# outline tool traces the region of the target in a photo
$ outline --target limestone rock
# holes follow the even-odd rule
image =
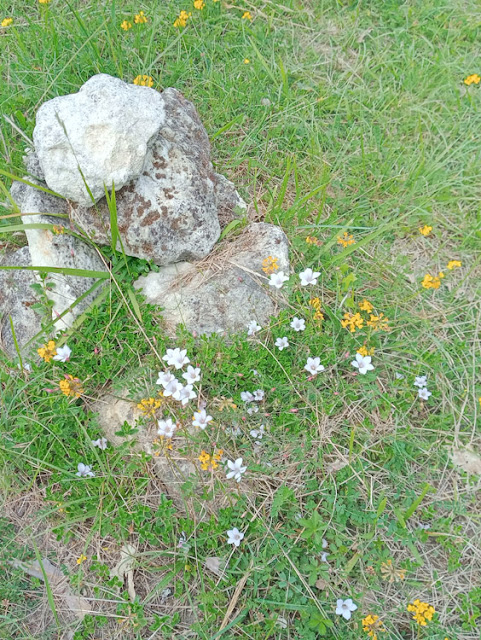
[[[279,227],[263,223],[253,223],[248,226],[241,235],[231,242],[226,242],[211,256],[197,265],[185,262],[163,268],[157,273],[152,272],[139,278],[133,286],[137,289],[141,289],[148,303],[159,305],[168,330],[172,333],[176,325],[182,323],[189,331],[204,334],[218,333],[223,334],[246,330],[248,323],[253,320],[264,326],[282,303],[282,293],[268,285],[268,278],[262,270],[262,261],[269,256],[278,257],[279,270],[289,273],[288,249],[287,237]]]
[[[74,236],[65,233],[56,235],[47,229],[25,229],[32,265],[38,266],[61,267],[100,271],[106,271],[105,266],[94,249]],[[52,273],[47,280],[55,285],[49,296],[54,302],[52,317],[57,320],[56,325],[59,330],[70,327],[77,316],[82,313],[100,292],[100,288],[86,296],[82,301],[70,309],[69,308],[79,297],[85,294],[97,280],[93,278]],[[65,201],[30,186],[15,182],[12,186],[11,192],[22,213],[66,213]],[[64,220],[48,215],[36,215],[21,218],[24,223],[45,223],[57,225],[64,225]],[[57,317],[65,311],[67,311],[61,318]]]
[[[26,169],[29,175],[33,177],[42,182],[45,182],[45,177],[42,169],[40,163],[38,156],[33,149],[28,149],[23,157]]]
[[[150,142],[162,126],[164,118],[163,100],[160,94],[151,88],[129,84],[105,74],[99,74],[89,79],[81,88],[78,93],[54,98],[43,104],[37,113],[33,138],[36,152],[48,186],[60,195],[87,206],[93,204],[85,186],[81,172],[96,201],[104,195],[104,184],[110,189],[114,182],[117,190],[140,175]]]
[[[16,338],[21,350],[41,329],[40,317],[32,308],[33,304],[39,302],[35,293],[30,285],[36,282],[34,272],[27,270],[0,270],[0,330],[2,350],[12,357],[16,356],[16,351],[10,325],[9,316],[12,317]],[[28,247],[24,247],[13,252],[9,252],[2,257],[1,264],[11,266],[31,266],[31,261]]]
[[[185,260],[198,260],[208,255],[220,235],[219,210],[224,217],[237,206],[246,206],[235,190],[234,185],[214,172],[210,159],[210,146],[208,136],[193,105],[174,89],[170,88],[161,93],[165,111],[165,121],[147,155],[142,175],[135,181],[116,192],[118,226],[125,252],[129,255],[152,260],[160,266]],[[72,205],[71,216],[95,241],[106,244],[110,242],[110,218],[108,208],[104,197],[95,209]]]

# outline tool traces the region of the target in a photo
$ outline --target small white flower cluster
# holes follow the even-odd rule
[[[259,445],[263,444],[259,441],[264,437],[265,433],[265,425],[261,424],[258,429],[254,429],[250,431],[250,435],[255,439],[255,445]]]
[[[192,399],[196,398],[197,395],[193,388],[194,383],[200,381],[200,368],[194,368],[190,364],[182,375],[187,384],[183,385],[170,371],[159,372],[156,384],[160,385],[164,388],[163,395],[166,397],[172,396],[172,398],[180,402],[184,406]],[[178,348],[168,349],[163,358],[169,366],[174,366],[176,370],[180,369],[190,362],[189,358],[186,355],[186,351]]]
[[[94,477],[96,475],[91,466],[84,463],[78,463],[77,468],[78,470],[76,474],[79,478]],[[101,437],[96,440],[91,440],[92,447],[96,447],[101,450],[105,450],[107,448],[108,442],[105,437]]]
[[[298,274],[301,282],[301,286],[315,285],[317,284],[317,280],[320,276],[320,272],[316,272],[311,269],[312,268],[308,268],[304,271]],[[289,277],[285,275],[283,271],[279,271],[271,274],[269,280],[269,285],[274,287],[278,289],[282,288],[284,282],[288,281]]]
[[[423,375],[425,376],[420,376],[416,377],[414,382],[414,386],[418,387],[418,397],[423,400],[427,401],[432,394],[427,388],[427,376]]]

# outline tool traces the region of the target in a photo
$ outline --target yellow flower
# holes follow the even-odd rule
[[[151,87],[152,87],[154,83],[152,78],[151,76],[143,75],[139,75],[134,79],[133,83],[136,85]]]
[[[78,565],[82,564],[88,558],[83,554],[81,554],[77,561],[76,561]]]
[[[359,304],[359,308],[363,311],[365,311],[369,313],[373,310],[373,306],[370,302],[365,299],[360,303]]]
[[[441,278],[445,276],[444,275],[441,271],[438,276],[431,276],[430,274],[426,274],[421,284],[424,288],[429,289],[438,289],[440,286],[441,282]]]
[[[63,234],[65,233],[65,229],[63,226],[59,225],[53,225],[52,232],[57,235]]]
[[[4,18],[1,23],[2,28],[3,27],[7,27],[10,26],[13,22],[13,18],[9,17],[11,18]]]
[[[375,331],[384,331],[386,332],[391,331],[388,324],[389,320],[382,312],[379,316],[371,315],[369,320],[367,321],[367,325],[371,327]]]
[[[263,266],[262,269],[266,274],[270,274],[278,270],[279,269],[279,265],[277,264],[278,258],[273,256],[269,256],[263,260],[262,263]]]
[[[156,410],[162,405],[161,401],[151,397],[149,398],[144,398],[137,404],[137,408],[147,417],[154,417]]]
[[[413,619],[421,626],[427,626],[427,621],[431,621],[435,612],[435,608],[427,603],[423,602],[416,598],[413,603],[408,605],[407,608],[408,611],[413,613]]]
[[[80,397],[83,392],[82,384],[80,380],[76,378],[69,374],[67,374],[64,380],[60,380],[59,385],[60,389],[64,395],[69,396],[76,397]]]
[[[181,10],[181,11],[178,18],[174,21],[174,27],[178,28],[179,27],[185,27],[188,19],[191,17],[192,13],[190,11],[189,13],[183,10]]]
[[[194,8],[198,10],[203,10],[205,7],[206,6],[204,0],[194,0]]]
[[[309,300],[309,305],[313,307],[314,309],[319,310],[321,306],[321,302],[319,298],[317,297],[316,297]]]
[[[37,350],[39,356],[46,362],[48,362],[57,354],[55,342],[52,340]]]
[[[451,270],[462,266],[462,262],[458,260],[452,260],[448,262],[447,267],[450,271]]]
[[[143,11],[140,11],[139,14],[135,15],[134,20],[136,24],[143,24],[148,22],[148,20]]]
[[[473,75],[469,75],[464,81],[465,84],[469,86],[470,85],[474,83],[475,84],[479,84],[481,80],[481,77],[477,74],[471,74]]]
[[[349,235],[347,231],[342,235],[344,236],[339,236],[337,239],[338,244],[342,245],[345,248],[350,245],[355,244],[355,241],[352,235]]]
[[[375,350],[375,348],[373,347],[369,348],[369,349],[364,345],[357,350],[357,353],[361,354],[363,356],[371,356],[374,354]]]
[[[247,58],[245,58],[243,62],[245,63],[243,64],[249,64],[250,62],[251,61]]]
[[[371,614],[362,619],[362,624],[364,632],[374,640],[377,640],[378,636],[376,635],[380,632],[385,632],[386,630],[382,621],[379,616]]]
[[[220,450],[216,453],[211,456],[206,452],[203,449],[201,453],[197,459],[201,462],[201,469],[206,471],[210,470],[214,470],[218,468],[218,463],[221,459],[223,454],[223,450]]]
[[[364,320],[359,313],[353,314],[348,312],[343,315],[343,319],[344,318],[341,322],[341,326],[344,328],[348,328],[351,333],[355,332],[356,328],[361,329],[364,323]]]
[[[317,246],[321,246],[321,242],[315,237],[311,236],[307,236],[306,239],[306,243],[309,244],[313,244]]]
[[[50,0],[38,0],[40,4],[48,4],[52,1]]]
[[[127,31],[132,28],[132,23],[126,20],[125,20],[121,23],[120,27],[125,31]]]
[[[242,19],[243,19],[247,20],[252,21],[253,18],[252,17],[251,13],[249,11],[245,11],[243,15],[242,14]]]
[[[428,225],[424,225],[424,226],[419,228],[419,232],[424,236],[428,236],[431,232],[433,228],[433,227]]]

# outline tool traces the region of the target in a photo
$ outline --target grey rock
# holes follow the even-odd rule
[[[165,121],[147,155],[142,174],[137,180],[116,192],[118,226],[125,252],[129,255],[152,260],[159,266],[186,260],[198,260],[208,255],[220,235],[219,210],[225,218],[237,207],[246,206],[229,181],[215,173],[210,158],[210,145],[207,133],[193,105],[174,89],[168,88],[162,94],[165,110]],[[110,241],[110,214],[104,197],[95,209],[72,205],[71,217],[96,241],[107,245]]]
[[[153,272],[139,278],[133,286],[137,289],[141,289],[148,303],[160,306],[167,330],[172,334],[177,324],[183,324],[190,331],[199,334],[225,334],[246,330],[248,323],[255,319],[261,326],[266,324],[271,316],[276,314],[283,301],[282,292],[268,285],[268,278],[262,270],[262,261],[269,256],[278,257],[279,270],[289,273],[288,249],[287,237],[279,227],[263,223],[252,223],[235,240],[225,242],[207,259],[197,264],[184,262],[162,268],[157,274]]]
[[[6,270],[0,269],[0,333],[2,350],[11,357],[16,356],[16,351],[10,324],[9,315],[12,319],[16,337],[20,350],[41,331],[41,325],[40,316],[32,309],[32,305],[40,301],[31,286],[36,282],[34,273],[29,270]],[[24,247],[13,252],[7,252],[1,259],[1,265],[18,267],[31,265],[30,253],[28,247]]]
[[[23,157],[25,167],[29,175],[33,177],[42,182],[45,182],[45,177],[42,169],[40,163],[38,156],[33,149],[28,149]]]
[[[81,88],[78,93],[54,98],[43,104],[37,113],[33,138],[36,152],[48,187],[61,195],[89,207],[92,202],[84,183],[81,172],[96,202],[105,194],[104,184],[110,189],[113,183],[119,189],[140,175],[149,145],[158,132],[164,121],[163,99],[159,93],[151,88],[129,84],[105,74],[99,74],[89,79]]]
[[[35,266],[43,266],[101,271],[107,271],[97,252],[93,248],[79,239],[67,233],[55,234],[50,229],[31,229],[25,228],[25,232],[28,240],[31,264]],[[100,288],[86,296],[80,303],[72,306],[78,298],[86,293],[98,279],[93,278],[52,273],[48,277],[48,281],[56,286],[47,294],[54,303],[52,317],[55,321],[57,330],[69,328],[77,316],[84,311],[100,292]],[[45,214],[66,213],[67,205],[64,200],[50,195],[34,187],[15,182],[12,186],[11,192],[22,213],[34,214],[39,213],[43,215],[26,216],[22,218],[24,224],[34,223],[44,223],[63,226],[67,220]]]
[[[224,176],[220,174],[215,174],[215,193],[218,215],[221,229],[225,228],[229,223],[235,219],[241,218],[247,212],[247,204],[239,195],[233,183]]]

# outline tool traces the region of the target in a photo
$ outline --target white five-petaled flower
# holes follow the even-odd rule
[[[159,371],[158,376],[158,378],[155,384],[163,386],[164,388],[176,379],[174,375],[169,371]]]
[[[182,350],[178,347],[173,349],[167,349],[166,353],[163,357],[163,360],[167,361],[167,365],[173,365],[177,369],[179,369],[190,362],[190,360],[186,355],[187,351],[186,349]]]
[[[279,351],[281,351],[289,346],[289,343],[287,337],[283,337],[281,338],[277,338],[274,345],[278,347]]]
[[[243,402],[248,403],[253,402],[254,400],[254,396],[251,392],[247,391],[243,391],[245,392],[241,392],[241,398]]]
[[[69,361],[72,351],[66,344],[62,347],[56,348],[57,353],[53,358],[53,360],[58,361],[65,362]]]
[[[176,392],[172,394],[173,398],[178,401],[184,406],[189,402],[189,400],[197,397],[196,393],[193,389],[192,385],[189,384],[184,386],[180,385]]]
[[[317,279],[320,275],[320,272],[315,272],[310,268],[308,268],[304,271],[299,273],[300,280],[302,286],[306,286],[312,284],[314,285],[317,284]]]
[[[163,393],[164,397],[175,396],[175,394],[179,392],[183,387],[183,386],[173,375],[173,377],[172,381],[171,381],[164,386],[164,390]]]
[[[424,376],[420,376],[416,377],[414,382],[414,386],[421,388],[426,387],[427,383],[427,377],[425,374]]]
[[[188,384],[193,384],[196,382],[200,381],[201,377],[200,372],[201,374],[201,371],[199,367],[194,368],[190,365],[189,365],[186,372],[182,374],[182,377],[186,380]]]
[[[285,275],[283,271],[279,271],[275,273],[270,274],[269,285],[274,287],[278,289],[282,288],[284,282],[288,281],[289,277]]]
[[[172,438],[176,429],[176,424],[169,418],[162,420],[158,420],[158,427],[157,434],[170,440]]]
[[[227,460],[227,466],[230,471],[228,471],[226,476],[228,480],[229,479],[233,478],[238,482],[240,482],[242,478],[242,474],[246,472],[247,466],[242,466],[243,458],[239,458],[234,461]]]
[[[316,374],[325,370],[324,366],[320,364],[320,357],[313,357],[315,358],[308,357],[307,362],[304,368],[307,371],[312,375],[316,375]]]
[[[425,387],[423,388],[418,389],[418,396],[419,398],[424,400],[428,400],[432,393]]]
[[[371,363],[371,356],[364,356],[359,353],[356,353],[356,359],[351,362],[352,366],[358,369],[360,374],[364,375],[369,371],[374,370],[374,366]]]
[[[248,414],[251,415],[257,413],[258,413],[259,409],[257,406],[253,405],[253,406],[248,408],[247,411]]]
[[[352,603],[354,602],[350,598],[345,600],[339,599],[337,601],[336,615],[340,615],[346,619],[346,620],[350,620],[352,612],[358,608],[356,604]]]
[[[294,317],[290,325],[296,332],[303,331],[305,330],[305,320]]]
[[[253,392],[253,396],[254,400],[259,402],[263,400],[265,395],[265,393],[262,389],[258,389]]]
[[[239,547],[240,543],[244,537],[244,533],[239,531],[237,528],[232,528],[234,529],[226,531],[228,538],[227,543],[230,544],[234,545],[235,547]]]
[[[212,416],[208,415],[205,409],[202,409],[197,412],[194,412],[194,415],[192,425],[198,427],[203,430],[207,427],[208,423],[213,420]]]
[[[247,332],[249,336],[253,335],[262,328],[260,325],[258,325],[256,320],[251,320],[247,326],[248,332]]]
[[[257,440],[261,440],[265,434],[265,427],[264,425],[260,425],[259,429],[255,429],[250,431],[250,436]]]
[[[82,477],[95,477],[95,473],[92,470],[91,466],[87,465],[83,463],[78,463],[78,471],[75,476]]]
[[[91,442],[94,447],[98,447],[99,449],[104,450],[107,448],[108,440],[104,437],[103,437],[96,440],[92,440]]]

